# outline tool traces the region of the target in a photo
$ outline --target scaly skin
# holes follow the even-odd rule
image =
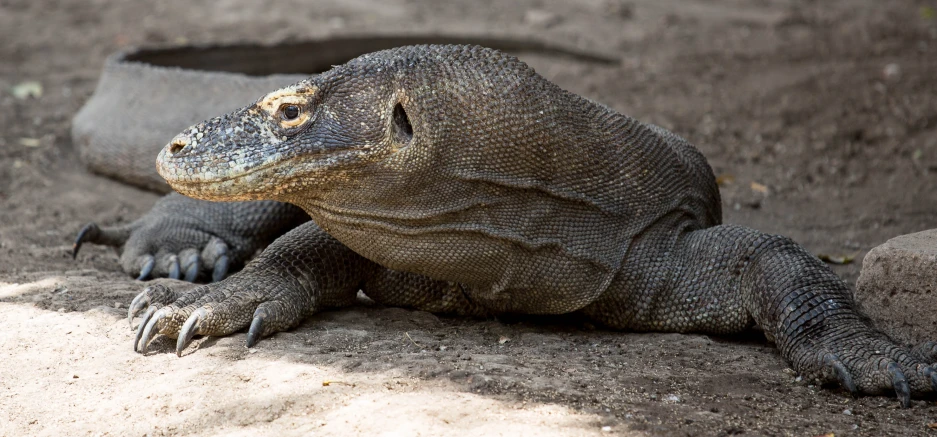
[[[269,334],[290,327],[321,307],[345,305],[357,287],[383,303],[466,314],[581,312],[615,329],[733,334],[758,324],[798,372],[825,381],[837,381],[855,393],[896,392],[906,407],[911,396],[934,392],[933,343],[911,351],[889,340],[859,314],[844,282],[792,240],[737,226],[721,225],[720,200],[712,171],[700,153],[681,138],[658,127],[647,125],[556,87],[514,57],[475,46],[414,46],[373,53],[269,94],[249,106],[186,129],[159,154],[158,171],[178,192],[204,200],[275,200],[299,205],[314,220],[281,238],[239,274],[180,296],[164,289],[143,291],[131,308],[131,317],[151,306],[140,326],[136,347],[143,349],[156,334],[178,337],[177,354],[194,335],[224,335],[249,326],[248,345]]]

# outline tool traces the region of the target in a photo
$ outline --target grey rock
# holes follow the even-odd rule
[[[937,228],[925,231],[896,237],[870,251],[864,259],[861,273],[856,286],[856,299],[864,312],[874,320],[878,327],[894,339],[912,344],[937,339],[937,291]]]

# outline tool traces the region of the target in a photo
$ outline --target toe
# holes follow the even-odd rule
[[[177,256],[173,255],[169,261],[169,265],[167,277],[171,279],[178,279],[181,277],[181,273],[180,264]]]
[[[152,271],[152,277],[157,278],[165,277],[171,279],[181,279],[182,271],[179,258],[176,253],[166,252],[160,252],[155,257],[154,267]]]
[[[191,341],[194,336],[198,333],[199,323],[207,314],[207,310],[204,308],[199,308],[192,313],[183,325],[177,337],[176,352],[177,356],[182,357],[182,352]]]
[[[213,300],[218,297],[207,295],[194,305],[182,309],[188,314],[177,330],[176,354],[181,357],[184,350],[196,335],[219,336],[229,335],[247,326],[251,322],[250,315],[254,310],[255,303],[235,298],[225,298],[220,301]],[[204,301],[202,306],[197,305]]]
[[[834,377],[840,384],[844,388],[850,392],[855,397],[859,392],[853,378],[851,373],[843,362],[834,354],[828,353],[824,359],[824,363],[827,368],[832,371]]]
[[[284,330],[292,328],[299,324],[305,315],[303,310],[306,306],[301,303],[291,301],[271,300],[260,304],[254,312],[248,334],[247,343],[247,347],[253,347],[262,338]]]
[[[198,249],[190,248],[180,252],[178,256],[181,268],[184,273],[184,280],[188,282],[195,282],[199,275],[201,266]]]
[[[206,244],[202,250],[201,255],[202,262],[207,266],[211,266],[212,270],[212,282],[218,282],[225,278],[229,270],[230,258],[228,245],[222,240],[216,237],[212,237]]]
[[[151,308],[147,313],[144,318],[145,323],[142,322],[137,332],[136,339],[135,350],[145,355],[149,342],[157,335],[157,323],[168,315],[169,307],[165,307],[157,310]]]
[[[147,324],[157,310],[154,308],[150,308],[144,315],[142,320],[138,328],[134,339],[133,348],[135,352],[139,352],[139,347],[140,341],[143,336],[144,331]]]
[[[937,342],[932,341],[928,341],[917,345],[912,348],[912,353],[923,362],[930,363],[937,363]]]
[[[132,319],[142,312],[144,312],[137,329],[134,341],[134,351],[145,352],[150,341],[159,334],[171,337],[175,337],[193,309],[190,305],[207,294],[211,290],[204,286],[193,288],[183,292],[179,292],[164,284],[155,284],[147,287],[133,299],[128,310],[128,319],[132,325]]]
[[[161,335],[172,338],[176,338],[181,328],[193,310],[191,307],[179,307],[175,305],[167,305],[155,311],[145,324],[141,322],[141,328],[138,329],[137,336],[137,350],[141,353],[146,353],[149,344],[157,335]]]
[[[836,381],[853,394],[886,395],[893,392],[903,407],[908,407],[913,397],[927,396],[937,391],[937,370],[919,359],[918,355],[879,332],[871,330],[855,330],[850,335],[838,337],[836,342],[827,342],[823,352],[808,348],[803,349],[795,363],[808,364],[797,367],[800,372],[808,376],[816,376],[822,380],[831,382]],[[822,359],[810,359],[811,355]]]
[[[156,284],[147,287],[133,299],[128,309],[128,322],[132,325],[132,319],[145,310],[152,308],[157,309],[173,302],[179,297],[179,293],[163,284]],[[141,324],[146,325],[144,320]]]
[[[937,371],[931,366],[926,366],[922,372],[923,376],[929,381],[931,385],[931,389],[937,393]]]
[[[155,266],[155,258],[151,255],[147,254],[142,256],[138,258],[137,263],[139,266],[139,274],[135,280],[141,281],[146,280],[151,274]]]
[[[264,320],[267,316],[265,311],[264,312],[260,307],[255,313],[248,331],[246,346],[249,348],[253,347],[263,335],[264,324]]]
[[[886,366],[886,370],[891,378],[892,387],[895,391],[897,397],[901,403],[902,407],[906,408],[909,406],[911,393],[910,387],[904,374],[897,363],[892,362]]]
[[[225,278],[229,269],[229,257],[226,255],[222,255],[224,256],[219,257],[214,264],[212,276],[212,282],[218,282]]]
[[[119,247],[125,243],[133,229],[130,225],[125,226],[107,227],[102,228],[92,222],[85,225],[79,232],[73,244],[72,257],[75,258],[84,243],[100,244],[115,247]]]

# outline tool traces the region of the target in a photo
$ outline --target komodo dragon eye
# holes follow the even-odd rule
[[[288,129],[297,127],[307,122],[310,118],[308,113],[304,109],[303,105],[295,103],[284,103],[278,107],[277,116],[279,117],[281,126]]]
[[[285,105],[281,108],[281,112],[283,119],[288,121],[297,119],[301,113],[301,108],[297,105],[289,104]]]

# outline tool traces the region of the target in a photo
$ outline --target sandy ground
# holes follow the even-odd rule
[[[133,353],[125,307],[142,286],[121,274],[113,251],[88,246],[74,262],[68,254],[74,234],[88,221],[110,224],[129,221],[145,213],[158,197],[85,172],[68,137],[70,119],[93,90],[104,56],[118,48],[146,43],[276,41],[341,33],[446,31],[530,35],[621,55],[620,66],[600,66],[535,56],[526,58],[544,75],[568,89],[684,135],[700,147],[721,176],[726,221],[791,236],[816,253],[856,256],[857,263],[834,267],[850,284],[856,280],[863,254],[892,236],[935,227],[937,191],[937,20],[927,4],[913,1],[703,0],[676,1],[536,0],[518,2],[352,1],[292,1],[144,2],[100,0],[64,2],[0,0],[0,411],[0,435],[822,435],[927,435],[937,416],[933,401],[916,401],[904,411],[892,397],[852,398],[837,388],[824,389],[796,379],[772,346],[757,332],[743,338],[608,332],[573,318],[469,320],[398,309],[369,306],[317,315],[295,330],[269,338],[250,351],[244,347],[245,335],[197,340],[198,349],[179,359],[166,341],[146,356]],[[9,89],[30,79],[44,85],[42,97],[19,101]]]

